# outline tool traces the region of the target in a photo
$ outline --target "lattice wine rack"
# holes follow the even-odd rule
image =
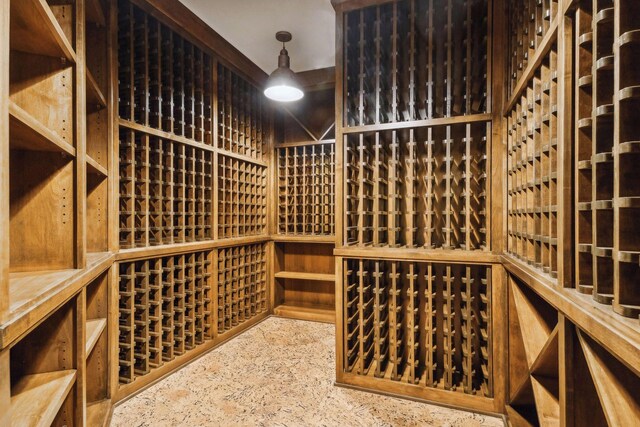
[[[640,51],[640,27],[636,18],[640,12],[640,6],[634,1],[584,0],[579,2],[575,14],[576,28],[575,45],[578,77],[575,83],[577,108],[575,114],[577,140],[576,153],[576,231],[577,289],[581,292],[591,294],[596,301],[603,304],[613,304],[614,310],[622,315],[636,317],[640,314],[640,294],[637,283],[640,272],[640,229],[635,222],[640,211],[637,164],[640,159],[637,137],[640,133],[638,125],[640,102],[640,76],[637,71]],[[615,15],[619,15],[619,27],[615,25]]]
[[[355,246],[426,248],[474,250],[487,248],[486,192],[487,188],[487,137],[490,133],[490,123],[480,122],[458,125],[351,134],[346,137],[345,168],[346,244]]]
[[[279,234],[324,235],[334,235],[335,231],[335,144],[324,144],[310,145],[291,147],[283,147],[278,149],[278,230]]]
[[[628,316],[637,316],[640,312],[640,297],[635,285],[639,272],[640,247],[635,243],[639,235],[634,220],[637,209],[635,190],[638,182],[635,165],[638,158],[635,141],[638,130],[634,123],[637,117],[639,79],[634,73],[634,59],[638,52],[638,25],[624,18],[626,13],[636,14],[640,11],[635,3],[621,2],[615,5],[611,0],[585,1],[580,2],[576,12],[576,39],[578,78],[576,82],[577,101],[576,118],[577,127],[576,172],[577,177],[576,212],[577,232],[576,259],[577,288],[580,292],[592,294],[597,302],[614,305],[616,311]],[[620,27],[615,34],[614,17],[617,12],[621,15]],[[614,48],[616,39],[620,46],[617,57]],[[618,101],[614,103],[614,93],[618,93]]]
[[[267,167],[228,156],[218,155],[218,238],[230,238],[262,234],[266,231],[267,219],[266,205],[267,175]]]
[[[490,306],[491,292],[491,268],[487,266],[472,266],[404,261],[387,261],[363,259],[346,259],[344,263],[344,308],[346,316],[344,326],[344,367],[346,372],[411,384],[492,397]]]
[[[253,85],[222,64],[218,64],[217,73],[217,93],[218,127],[219,131],[218,140],[218,148],[255,159],[262,160],[266,152],[266,139],[269,123],[266,117],[266,108],[264,104],[263,94]]]
[[[400,122],[485,113],[487,109],[487,0],[454,0],[440,1],[403,0],[346,13],[345,41],[345,75],[346,79],[345,126],[355,126]]]
[[[213,153],[191,146],[162,139],[121,127],[119,148],[120,154],[120,247],[127,248],[149,246],[206,240],[212,238],[212,163]]]
[[[218,309],[217,318],[219,335],[226,332],[260,314],[266,312],[268,308],[267,293],[267,271],[266,244],[255,244],[254,245],[238,246],[218,250],[217,260],[218,266]]]
[[[614,163],[617,173],[614,185],[614,223],[617,234],[614,238],[617,261],[614,268],[614,310],[624,316],[635,317],[640,316],[640,288],[638,284],[640,280],[640,226],[637,221],[640,216],[640,174],[638,167],[640,160],[640,25],[638,18],[640,14],[640,3],[632,0],[619,0],[615,2],[618,25],[614,35],[618,48],[615,71],[616,75],[616,103]]]
[[[119,4],[118,27],[118,41],[119,113],[121,119],[181,136],[202,144],[213,145],[212,130],[212,114],[213,78],[212,59],[209,55],[128,1],[122,0]]]
[[[119,294],[119,383],[129,383],[178,356],[182,355],[208,340],[213,339],[213,306],[210,252],[197,252],[179,255],[162,257],[139,261],[120,263]]]
[[[507,179],[508,199],[508,252],[537,268],[555,277],[557,273],[557,217],[558,119],[557,51],[554,45],[523,90],[517,103],[507,115],[508,129],[508,175]]]

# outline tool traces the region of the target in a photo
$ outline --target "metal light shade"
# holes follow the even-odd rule
[[[291,34],[284,32],[278,32],[276,38],[283,43],[283,47],[278,58],[278,68],[272,72],[267,81],[266,87],[264,91],[265,96],[275,101],[282,102],[291,102],[299,100],[303,98],[304,94],[295,74],[290,68],[290,59],[287,51],[284,46],[284,42],[291,40]]]

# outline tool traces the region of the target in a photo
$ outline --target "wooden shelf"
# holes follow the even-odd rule
[[[86,155],[87,173],[106,178],[108,176],[108,172],[107,168],[101,165],[89,155]]]
[[[11,5],[11,31],[10,35],[11,49],[41,55],[64,58],[72,62],[76,61],[74,49],[61,28],[49,6],[45,0],[12,0]]]
[[[328,323],[335,323],[335,313],[333,309],[325,308],[327,309],[312,307],[297,306],[290,303],[288,304],[283,304],[274,308],[274,314],[281,317],[303,320],[307,320]]]
[[[61,152],[75,157],[75,148],[55,133],[46,127],[26,111],[13,102],[9,100],[10,126],[10,144],[12,148],[36,151]]]
[[[316,244],[330,244],[335,245],[335,236],[321,236],[299,235],[274,235],[270,237],[277,243],[293,243]]]
[[[86,357],[88,357],[91,353],[99,339],[102,333],[105,329],[107,324],[107,319],[93,319],[91,320],[87,320],[86,325],[86,343],[85,347]]]
[[[274,274],[277,279],[284,279],[307,280],[316,281],[335,282],[335,275],[331,274],[308,273],[304,272],[281,271]]]
[[[105,16],[100,0],[86,0],[85,9],[85,16],[87,21],[95,24],[103,28],[106,24],[106,20]]]
[[[83,269],[54,270],[30,272],[18,272],[10,273],[9,288],[10,313],[8,321],[0,327],[0,348],[4,348],[23,333],[37,319],[41,319],[50,313],[51,309],[65,301],[82,287],[88,283],[110,266],[114,258],[110,252],[87,254],[87,266]]]
[[[86,70],[86,97],[88,110],[91,111],[99,110],[106,107],[107,103],[106,99],[99,86],[97,82],[88,68]]]
[[[38,374],[28,375],[21,379],[11,390],[11,419],[12,425],[19,425],[24,427],[35,426],[48,426],[52,424],[59,410],[73,387],[76,377],[76,370],[67,370]]]

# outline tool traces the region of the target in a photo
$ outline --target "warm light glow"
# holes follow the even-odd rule
[[[273,100],[281,102],[291,102],[296,101],[302,99],[304,95],[303,91],[295,87],[289,86],[284,84],[276,85],[275,86],[267,87],[264,91],[265,96]]]

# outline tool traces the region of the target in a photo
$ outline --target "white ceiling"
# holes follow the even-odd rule
[[[275,32],[282,30],[292,32],[293,40],[286,45],[291,59],[291,69],[296,72],[335,66],[335,13],[329,0],[179,0],[217,32],[267,73],[271,73],[277,66],[277,58],[281,45],[275,38]]]

